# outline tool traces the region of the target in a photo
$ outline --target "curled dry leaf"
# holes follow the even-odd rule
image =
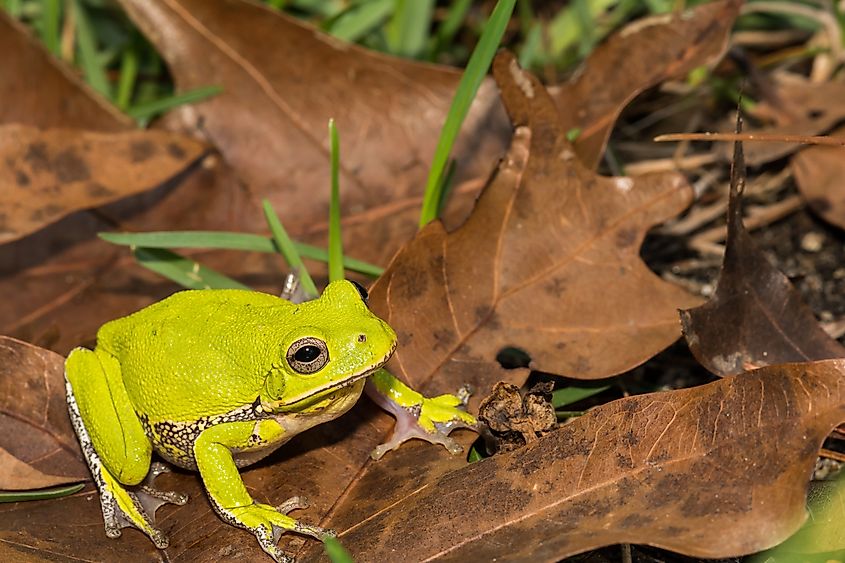
[[[328,118],[335,118],[340,135],[344,217],[366,212],[370,219],[392,220],[391,209],[404,200],[420,197],[437,138],[461,74],[457,70],[389,57],[329,37],[277,11],[243,0],[123,0],[119,2],[165,57],[180,91],[216,83],[224,88],[223,94],[176,113],[183,128],[198,129],[215,145],[256,195],[271,198],[290,233],[298,234],[325,220],[329,200]],[[482,88],[464,127],[464,139],[453,152],[462,176],[487,175],[490,162],[501,153],[506,137],[506,122],[489,81]],[[372,246],[390,246],[391,254],[402,241],[370,240]]]
[[[8,337],[0,336],[0,444],[0,490],[23,490],[47,487],[89,479],[90,477],[71,426],[64,397],[64,358],[54,353]]]
[[[79,79],[78,74],[58,61],[48,53],[41,42],[30,34],[24,26],[0,10],[0,51],[3,55],[3,62],[0,66],[0,123],[20,123],[44,128],[51,127],[80,128],[101,131],[117,131],[132,128],[133,122]]]
[[[537,383],[523,395],[518,386],[500,381],[495,384],[491,393],[480,402],[477,418],[490,432],[483,434],[488,452],[510,451],[519,448],[554,429],[557,425],[557,418],[554,407],[551,402],[553,381]]]
[[[719,61],[727,49],[729,34],[742,4],[741,0],[727,0],[708,3],[688,11],[645,18],[630,24],[615,34],[593,51],[571,82],[551,90],[560,113],[563,130],[578,129],[580,133],[575,143],[575,151],[586,167],[594,169],[600,160],[612,128],[623,108],[639,93],[670,78],[682,77],[694,68]]]
[[[407,560],[468,561],[500,558],[506,545],[508,561],[553,561],[605,545],[640,542],[692,556],[710,558],[740,556],[771,547],[795,532],[806,518],[804,494],[821,444],[831,429],[845,419],[845,360],[827,360],[818,362],[772,366],[698,387],[624,398],[601,406],[516,451],[490,458],[438,476],[414,489],[388,494],[395,474],[386,466],[371,474],[372,480],[344,498],[345,510],[329,521],[353,556],[362,561],[388,561],[400,551]],[[312,545],[304,561],[316,560],[319,552]]]
[[[160,131],[93,132],[73,129],[37,129],[29,125],[0,125],[0,243],[11,241],[30,233],[75,211],[97,206],[155,188],[185,169],[208,150],[204,144],[184,136]]]
[[[782,363],[845,357],[845,349],[824,331],[787,277],[772,265],[753,241],[743,225],[741,199],[745,183],[745,166],[742,143],[735,143],[728,214],[728,230],[725,254],[716,292],[707,303],[697,308],[681,311],[684,334],[695,357],[710,371],[720,376],[734,375],[748,369]]]
[[[845,230],[845,169],[845,149],[838,147],[815,146],[803,149],[792,158],[791,165],[795,180],[800,192],[812,210],[828,222]],[[845,128],[840,128],[830,134],[834,137],[845,137]]]
[[[438,221],[429,225],[399,253],[371,291],[370,306],[396,329],[401,343],[389,369],[418,388],[434,379],[445,386],[430,391],[447,391],[465,381],[483,392],[497,379],[507,378],[494,359],[503,347],[519,347],[531,357],[533,368],[583,379],[606,377],[634,367],[671,343],[680,333],[675,309],[699,302],[697,298],[659,279],[640,259],[638,251],[647,228],[682,211],[691,200],[691,189],[678,173],[664,173],[632,178],[604,178],[588,170],[576,158],[559,124],[558,114],[543,86],[532,76],[521,71],[511,54],[501,53],[494,62],[494,73],[516,130],[510,151],[485,189],[465,225],[448,234]]]

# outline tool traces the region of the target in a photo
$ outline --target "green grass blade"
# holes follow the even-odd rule
[[[248,233],[203,231],[173,231],[171,232],[119,233],[102,232],[97,235],[102,239],[113,244],[129,246],[156,248],[205,248],[239,250],[272,253],[280,252],[272,238]],[[378,266],[344,256],[343,263],[346,269],[374,277],[380,276],[384,270]],[[301,257],[328,263],[328,253],[326,249],[298,242],[293,243]]]
[[[61,0],[41,0],[41,12],[37,27],[40,37],[50,52],[59,57],[60,51],[61,18],[62,8]]]
[[[145,103],[136,105],[130,108],[125,113],[137,120],[148,120],[157,115],[181,105],[199,102],[221,93],[224,89],[220,86],[206,86],[185,92],[165,97]]]
[[[94,89],[108,98],[112,99],[111,86],[107,77],[106,70],[102,64],[97,51],[96,38],[88,14],[82,4],[81,0],[73,0],[72,5],[76,18],[76,30],[80,63],[87,81]]]
[[[438,203],[437,215],[440,216],[447,203],[454,185],[453,179],[456,168],[456,163],[454,159],[450,159],[445,173],[442,177],[443,179],[442,184],[439,189],[440,195],[440,200]]]
[[[438,142],[428,177],[420,220],[421,227],[436,218],[441,195],[439,191],[443,184],[442,179],[452,147],[474,97],[489,68],[514,8],[515,0],[498,0],[465,69],[453,100]]]
[[[262,203],[265,217],[276,244],[280,250],[280,252],[299,279],[300,285],[308,298],[316,298],[319,294],[315,285],[310,275],[304,265],[298,252],[293,242],[288,235],[269,201],[265,199]]]
[[[247,233],[200,231],[173,231],[171,232],[121,233],[102,232],[97,235],[102,239],[113,244],[143,247],[158,248],[208,248],[242,250],[270,253],[279,252],[271,238]]]
[[[552,396],[552,404],[555,409],[568,405],[595,395],[604,391],[610,388],[610,386],[588,387],[582,387],[570,386],[553,391]]]
[[[243,284],[192,260],[188,259],[168,250],[152,248],[138,247],[133,250],[136,259],[141,265],[189,289],[225,289],[229,288],[242,289],[252,289]]]
[[[134,45],[129,45],[124,51],[122,55],[119,78],[115,102],[119,109],[126,111],[130,106],[138,74],[139,66],[139,59],[137,50]]]
[[[29,501],[53,499],[71,495],[83,489],[85,484],[82,483],[45,489],[24,491],[0,491],[0,503],[20,502]]]
[[[361,2],[353,5],[325,23],[324,30],[336,37],[350,42],[354,42],[378,29],[393,11],[394,0],[374,0],[366,2]]]
[[[332,563],[355,563],[355,562],[351,555],[335,537],[326,535],[322,539],[325,551]]]
[[[394,0],[394,6],[393,15],[385,27],[387,45],[390,53],[406,57],[416,57],[422,52],[428,39],[434,5],[434,0]]]
[[[340,214],[339,169],[339,136],[334,119],[330,119],[328,124],[330,139],[331,185],[329,216],[328,249],[328,259],[329,281],[344,280],[343,253]]]
[[[2,0],[2,6],[11,17],[18,19],[20,18],[23,10],[23,4],[22,0]]]

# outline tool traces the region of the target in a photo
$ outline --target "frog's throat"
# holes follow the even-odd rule
[[[274,404],[274,410],[297,410],[325,397],[341,389],[348,387],[378,371],[390,358],[393,354],[396,348],[396,344],[394,344],[385,356],[372,367],[364,371],[346,378],[341,381],[327,383],[321,387],[309,390],[308,392]]]

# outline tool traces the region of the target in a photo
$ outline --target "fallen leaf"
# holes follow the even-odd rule
[[[173,114],[183,128],[203,134],[217,147],[257,197],[269,197],[289,231],[296,234],[327,217],[329,193],[328,118],[335,118],[341,139],[342,209],[347,217],[420,196],[440,130],[460,76],[458,70],[394,58],[334,39],[274,10],[244,0],[167,0],[160,2],[121,0],[122,5],[167,61],[179,91],[214,84],[224,87],[222,94]],[[488,174],[490,162],[501,153],[506,136],[505,121],[490,81],[482,87],[463,128],[464,136],[453,152],[462,178]],[[377,244],[398,244],[388,240]]]
[[[97,239],[96,233],[123,224],[130,228],[139,223],[165,228],[201,228],[196,219],[203,219],[207,228],[245,228],[244,224],[231,222],[231,215],[241,210],[232,200],[239,196],[236,190],[222,189],[223,182],[209,177],[205,165],[191,175],[202,183],[180,184],[181,177],[158,189],[96,210],[74,213],[49,226],[20,239],[0,245],[0,290],[9,297],[0,308],[0,333],[31,341],[64,353],[74,346],[92,338],[97,328],[107,320],[131,312],[172,291],[174,286],[149,275],[134,264],[125,249],[115,247]],[[49,55],[27,31],[0,11],[0,44],[4,49],[4,64],[0,65],[0,123],[22,123],[45,129],[66,128],[106,132],[126,131],[133,128],[133,123],[81,82],[73,71]],[[97,277],[112,269],[118,272],[107,283]],[[216,206],[217,223],[211,222],[209,209]],[[168,203],[150,213],[150,207],[163,200]],[[180,212],[178,216],[167,213],[168,206]],[[164,227],[158,217],[167,217],[170,222]]]
[[[842,180],[845,176],[845,150],[839,147],[814,146],[802,149],[792,158],[790,163],[797,187],[811,209],[826,221],[841,228],[845,228],[845,185]],[[841,128],[829,134],[834,137],[845,136],[845,128]]]
[[[118,131],[134,127],[132,120],[95,92],[81,80],[73,70],[58,61],[47,52],[42,43],[31,35],[24,26],[0,10],[0,52],[3,58],[0,70],[0,123],[19,123],[43,128],[52,127],[79,128],[101,131]]]
[[[642,543],[701,558],[737,557],[774,546],[799,528],[806,518],[805,494],[819,448],[830,430],[845,419],[845,360],[771,366],[694,388],[629,397],[605,404],[519,449],[436,476],[413,489],[392,490],[398,468],[390,457],[376,464],[366,483],[345,496],[342,507],[328,522],[338,533],[339,539],[358,561],[388,561],[398,553],[410,561],[482,561],[500,558],[506,545],[508,561],[553,561],[602,546],[623,543]],[[301,561],[314,561],[320,557],[318,546],[311,544]],[[421,457],[416,471],[426,472],[426,459]]]
[[[91,132],[73,129],[38,129],[28,125],[0,125],[0,210],[0,244],[22,237],[77,210],[98,206],[157,187],[184,170],[208,150],[204,144],[184,136],[160,131]]]
[[[70,424],[64,397],[64,358],[54,353],[8,337],[0,336],[0,426],[3,430],[0,434],[0,490],[23,490],[47,487],[85,480],[91,478]]]
[[[730,376],[752,368],[783,363],[845,357],[845,349],[824,331],[787,277],[772,265],[753,241],[743,225],[741,199],[745,184],[745,166],[742,143],[735,143],[728,214],[728,229],[725,254],[716,292],[707,303],[698,308],[680,311],[684,334],[691,350],[700,363],[717,376]]]
[[[720,60],[728,47],[729,34],[742,4],[741,0],[727,0],[708,3],[687,11],[649,17],[635,21],[614,34],[592,52],[571,82],[551,90],[561,118],[561,126],[564,131],[575,129],[580,131],[575,144],[575,151],[585,166],[592,169],[596,168],[602,156],[611,131],[622,109],[636,96],[645,90],[670,78],[682,77],[694,68]]]
[[[747,132],[771,135],[793,134],[808,135],[820,135],[830,130],[845,118],[845,83],[838,81],[831,81],[823,83],[813,83],[802,76],[785,72],[778,72],[771,75],[773,91],[770,96],[775,98],[777,102],[765,100],[760,102],[752,112],[755,117],[773,120],[775,125],[765,127],[749,128]],[[746,154],[745,159],[749,166],[759,166],[792,154],[802,149],[803,145],[795,143],[784,143],[767,142],[763,143],[751,143],[745,148]]]
[[[675,309],[699,302],[697,298],[659,279],[639,258],[639,248],[647,228],[680,212],[691,202],[691,190],[680,174],[664,173],[632,178],[604,178],[586,169],[575,156],[559,124],[556,108],[537,79],[519,69],[511,54],[498,55],[493,71],[516,129],[510,150],[464,225],[448,234],[438,221],[430,224],[398,254],[370,293],[370,307],[396,329],[400,344],[389,369],[417,388],[434,379],[453,388],[466,381],[474,388],[484,390],[506,374],[494,359],[504,347],[517,347],[530,355],[532,368],[582,379],[604,378],[636,366],[670,344],[680,333]],[[454,391],[437,387],[433,392]]]

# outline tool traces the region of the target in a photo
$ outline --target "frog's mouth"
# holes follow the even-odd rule
[[[375,366],[338,382],[330,382],[321,387],[310,390],[306,393],[280,402],[274,403],[274,410],[293,411],[298,411],[319,402],[328,396],[342,389],[349,387],[362,380],[368,377],[383,367],[392,356],[396,348],[395,343],[385,355]]]

